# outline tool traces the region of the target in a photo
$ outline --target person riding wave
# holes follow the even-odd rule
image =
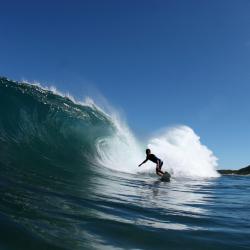
[[[139,167],[143,164],[147,162],[149,160],[157,164],[156,167],[156,174],[160,176],[163,176],[164,172],[161,169],[163,165],[163,161],[155,156],[154,154],[151,154],[151,150],[150,149],[146,149],[146,155],[147,155],[145,160],[140,164],[137,166]]]

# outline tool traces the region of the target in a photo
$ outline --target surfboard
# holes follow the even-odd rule
[[[166,171],[160,179],[161,181],[166,182],[170,182],[171,175]]]

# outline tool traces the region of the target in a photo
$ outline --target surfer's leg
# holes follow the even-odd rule
[[[161,169],[163,165],[163,161],[162,160],[158,168],[158,172],[161,172],[159,173],[163,174],[166,173],[161,170]]]
[[[159,172],[161,171],[156,170],[156,174],[159,176],[163,176],[163,173]]]
[[[156,170],[156,174],[160,176],[162,176],[164,174],[157,165]]]
[[[160,171],[163,165],[163,161],[161,161],[159,165],[159,166]]]
[[[160,170],[157,171],[158,173],[160,173],[160,176],[162,176],[165,172],[164,172]],[[159,175],[159,174],[158,175]]]

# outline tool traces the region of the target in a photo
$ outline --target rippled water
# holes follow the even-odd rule
[[[195,180],[189,179],[173,179],[170,183],[160,182],[157,177],[147,175],[143,176],[124,174],[117,172],[102,171],[94,175],[89,179],[79,180],[76,176],[66,183],[59,180],[48,181],[45,187],[43,178],[39,179],[43,184],[28,182],[29,176],[22,176],[18,182],[14,183],[5,179],[1,178],[1,240],[0,245],[2,249],[28,249],[249,249],[250,243],[250,199],[249,195],[250,177],[228,176],[216,178]]]

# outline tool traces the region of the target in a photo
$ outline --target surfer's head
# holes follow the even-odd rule
[[[151,150],[150,149],[146,149],[146,153],[148,156],[151,152]]]

